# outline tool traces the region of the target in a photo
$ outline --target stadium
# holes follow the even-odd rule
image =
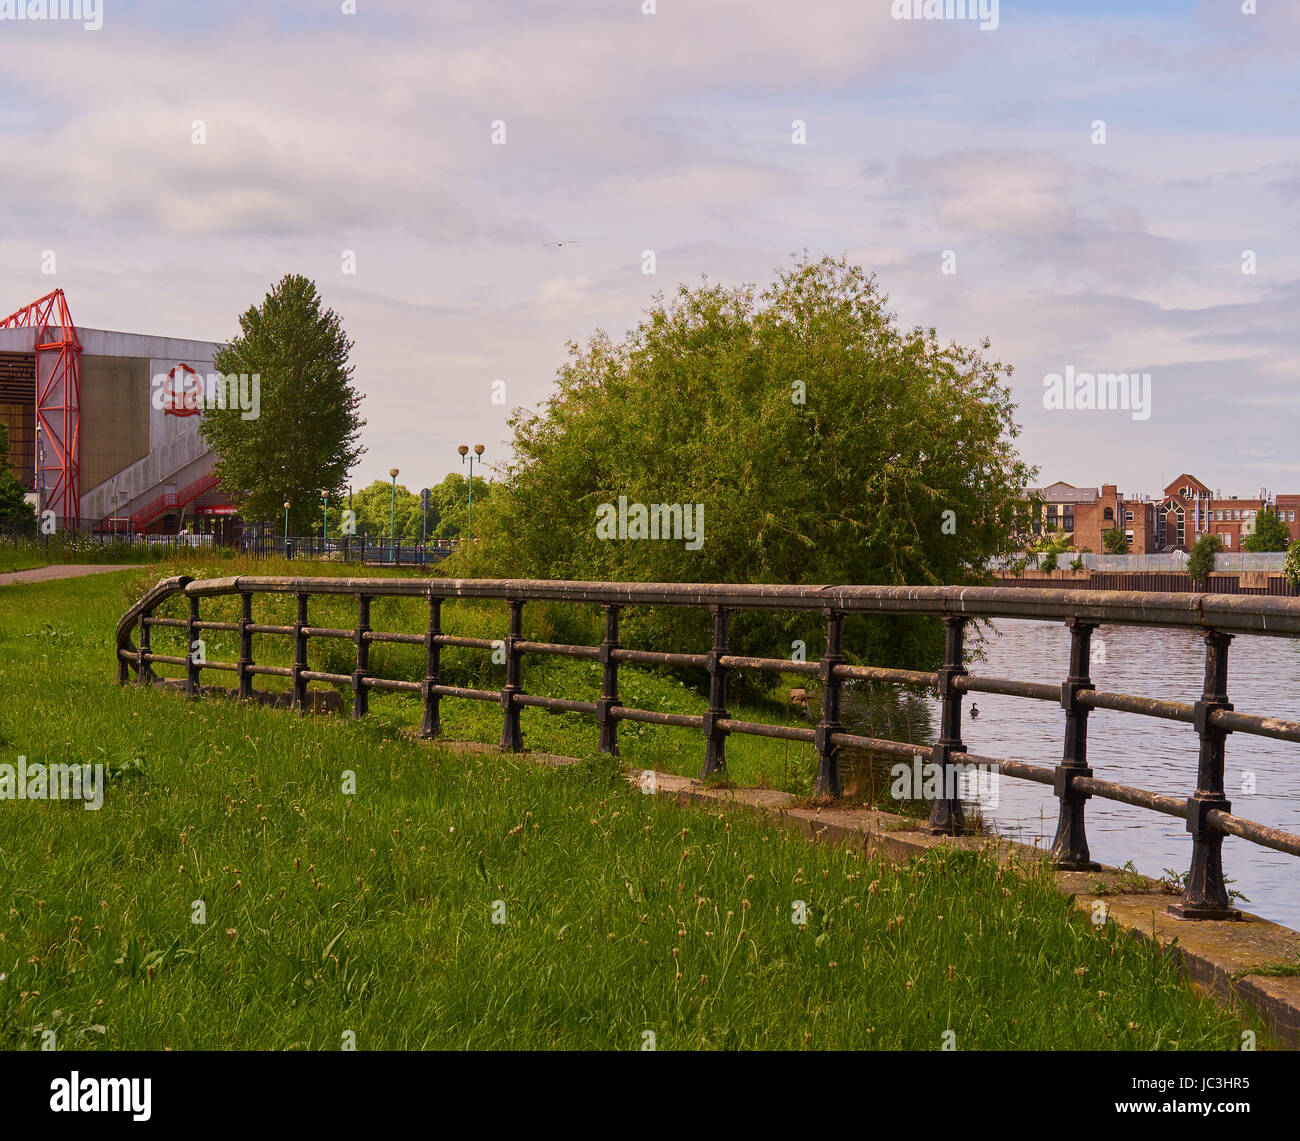
[[[0,319],[0,421],[9,432],[11,467],[46,521],[52,516],[60,530],[174,535],[186,531],[212,533],[219,542],[232,540],[239,521],[213,470],[216,457],[197,431],[206,402],[202,378],[210,378],[218,343],[75,327],[63,290],[57,290]]]

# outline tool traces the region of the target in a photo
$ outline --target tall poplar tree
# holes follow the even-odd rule
[[[300,530],[319,517],[322,490],[330,492],[332,511],[346,476],[364,451],[358,437],[365,422],[358,413],[361,397],[352,384],[354,368],[348,361],[353,342],[347,338],[337,313],[324,307],[314,283],[302,275],[285,275],[258,306],[250,307],[239,319],[241,334],[217,352],[213,364],[216,373],[257,376],[260,386],[260,405],[256,418],[245,418],[246,410],[232,407],[205,410],[199,431],[220,456],[215,470],[246,518],[279,520],[287,500],[293,529]]]

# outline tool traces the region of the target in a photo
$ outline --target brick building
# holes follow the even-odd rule
[[[1174,550],[1190,551],[1202,534],[1218,534],[1228,551],[1241,551],[1243,542],[1254,533],[1256,516],[1266,508],[1277,511],[1294,540],[1300,538],[1300,494],[1269,495],[1265,489],[1258,498],[1226,497],[1186,472],[1167,484],[1159,501],[1144,495],[1124,496],[1114,484],[1080,488],[1062,481],[1026,492],[1033,509],[1031,529],[1038,533],[1066,532],[1075,550],[1105,551],[1103,533],[1116,527],[1125,533],[1131,554],[1143,554]]]

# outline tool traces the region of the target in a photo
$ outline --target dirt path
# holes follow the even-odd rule
[[[135,564],[119,565],[79,564],[57,564],[29,570],[0,574],[0,586],[17,585],[134,569]]]

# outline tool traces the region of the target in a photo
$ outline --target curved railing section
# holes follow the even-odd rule
[[[1052,857],[1058,869],[1096,870],[1085,835],[1085,803],[1094,796],[1185,819],[1193,844],[1184,898],[1168,910],[1183,919],[1239,919],[1230,901],[1222,866],[1222,840],[1229,835],[1300,857],[1300,836],[1234,815],[1224,789],[1225,740],[1234,732],[1300,743],[1300,722],[1241,712],[1227,699],[1228,647],[1236,634],[1300,638],[1300,598],[977,587],[829,586],[247,576],[198,580],[182,576],[161,581],[118,622],[116,641],[119,682],[155,683],[154,663],[186,667],[185,692],[195,697],[202,669],[235,673],[239,698],[250,699],[257,674],[289,678],[294,708],[306,711],[310,681],[351,686],[354,719],[366,715],[371,690],[411,693],[424,701],[422,737],[439,736],[441,700],[447,698],[495,702],[503,708],[502,750],[522,751],[521,710],[530,707],[590,715],[599,727],[601,752],[618,755],[618,724],[627,721],[694,729],[705,737],[704,776],[724,772],[726,738],[735,733],[811,743],[818,753],[817,792],[832,799],[841,796],[839,760],[845,746],[911,758],[923,750],[915,744],[847,733],[840,720],[842,685],[852,679],[935,689],[941,702],[940,734],[928,752],[944,778],[928,824],[933,833],[955,835],[967,831],[954,775],[961,767],[995,765],[1001,775],[1052,786],[1060,806]],[[1192,724],[1199,738],[1196,786],[1191,796],[1180,798],[1097,778],[1087,762],[1088,716],[1093,710],[1109,710]],[[1102,623],[1195,631],[1206,643],[1206,662],[1202,695],[1189,703],[1097,690],[1090,677],[1091,635]],[[1061,762],[1053,768],[969,754],[961,738],[963,697],[980,692],[1059,704],[1066,718]],[[965,633],[971,620],[1009,618],[1064,624],[1070,637],[1070,666],[1063,681],[1047,683],[973,675],[964,665]],[[843,652],[842,621],[850,614],[910,614],[940,617],[947,627],[944,663],[932,672],[848,664]],[[820,720],[815,729],[737,720],[727,712],[728,673],[738,668],[817,677],[823,686]],[[733,655],[729,650],[729,617],[738,610],[817,611],[826,621],[826,652],[815,662]],[[654,652],[622,647],[617,633],[623,608],[649,605],[707,609],[713,617],[712,647],[707,654]],[[618,667],[621,662],[704,669],[709,677],[709,704],[703,715],[673,714],[624,706],[618,694]],[[536,601],[598,604],[604,609],[605,638],[596,646],[532,642],[522,636],[522,606]],[[601,696],[595,702],[526,694],[521,660],[527,655],[566,655],[602,664]],[[499,691],[444,685],[440,671],[441,648],[505,649],[506,681]],[[443,633],[441,605],[458,598],[500,600],[508,606],[508,634],[498,642]],[[204,629],[235,631],[241,644],[238,662],[154,654],[149,630],[159,626],[182,628],[191,647]],[[412,597],[427,601],[429,622],[423,633],[372,630],[370,606],[375,597]],[[369,647],[384,642],[424,646],[425,678],[418,682],[377,676],[370,671]],[[353,641],[356,666],[349,675],[309,669],[308,642],[315,637]],[[357,598],[357,622],[350,630],[310,626],[309,599],[322,594]],[[257,594],[294,595],[297,613],[292,626],[254,623],[251,604]],[[291,636],[295,650],[293,667],[258,665],[252,656],[254,635]],[[199,611],[203,598],[240,597],[242,617],[236,622],[204,622]],[[184,595],[190,608],[185,619],[155,617],[156,608],[173,595]]]

